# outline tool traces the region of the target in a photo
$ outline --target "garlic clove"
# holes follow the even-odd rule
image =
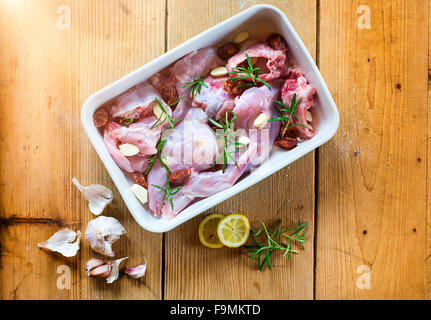
[[[131,190],[132,192],[139,201],[143,204],[147,203],[148,201],[148,191],[142,186],[137,184],[133,184],[135,185],[132,185]]]
[[[138,154],[139,152],[140,151],[138,147],[134,145],[129,143],[126,143],[119,146],[120,152],[125,156],[133,156]]]
[[[308,122],[312,122],[313,118],[312,119],[312,115],[310,111],[307,111],[306,114],[306,119]]]
[[[66,228],[57,232],[47,240],[41,243],[37,244],[39,248],[42,248],[57,252],[61,254],[66,257],[71,257],[75,256],[78,250],[79,250],[81,235],[80,231],[75,232],[70,229]]]
[[[161,108],[158,103],[154,103],[153,106],[153,112],[157,119],[163,120],[161,118],[162,116],[166,117],[166,116]]]
[[[95,277],[101,277],[105,278],[109,276],[112,268],[110,264],[104,264],[102,265],[97,267],[89,271],[88,272],[88,276]]]
[[[308,123],[305,125],[311,132],[313,129],[313,127],[309,124]]]
[[[91,275],[88,273],[92,270],[105,264],[105,261],[95,258],[91,258],[93,259],[88,260],[85,267],[88,274]]]
[[[119,267],[122,261],[129,258],[125,257],[112,261],[106,262],[100,259],[93,258],[88,261],[86,265],[87,272],[88,276],[95,277],[99,277],[106,278],[107,283],[111,283],[118,279],[119,272]]]
[[[120,238],[122,234],[127,232],[118,220],[112,217],[101,216],[97,218],[90,221],[87,226],[85,234],[85,237],[91,248],[95,251],[99,253],[107,256],[114,257],[115,255],[112,249],[112,244]]]
[[[235,35],[233,41],[238,44],[243,42],[248,39],[250,35],[248,31],[246,30],[240,32]]]
[[[123,257],[125,258],[121,258],[114,261],[110,261],[109,264],[111,268],[109,275],[106,280],[107,280],[107,283],[111,283],[118,279],[119,271],[119,267],[122,261],[123,261],[129,258],[127,257]]]
[[[211,70],[210,75],[214,77],[221,77],[227,75],[228,71],[226,67],[222,66],[218,67],[217,67]]]
[[[103,185],[95,184],[88,186],[83,186],[78,182],[76,178],[71,179],[75,185],[78,189],[84,196],[89,202],[89,209],[92,213],[96,215],[100,215],[108,204],[112,202],[113,198],[113,194],[111,190],[104,186]]]
[[[260,113],[256,118],[253,123],[253,124],[255,128],[260,128],[264,127],[267,123],[270,117],[269,116],[267,113]]]
[[[147,266],[147,262],[145,258],[144,259],[145,263],[141,265],[135,266],[137,267],[131,267],[127,269],[125,273],[130,277],[134,279],[137,279],[143,277],[146,273]]]
[[[252,141],[246,136],[240,136],[237,141],[237,142],[241,144],[237,147],[241,148],[246,146]]]

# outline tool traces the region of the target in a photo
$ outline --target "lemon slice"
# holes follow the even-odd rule
[[[200,223],[198,233],[200,242],[205,246],[211,248],[220,248],[224,246],[219,240],[217,234],[217,227],[219,223],[225,216],[221,214],[211,214],[203,219]]]
[[[238,247],[243,245],[247,240],[249,236],[250,230],[250,225],[248,220],[245,216],[238,214],[232,214],[225,217],[218,225],[217,230],[217,234],[220,241],[223,245],[230,247]]]

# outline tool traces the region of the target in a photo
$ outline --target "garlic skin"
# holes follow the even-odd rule
[[[87,226],[85,233],[85,237],[91,248],[95,251],[99,253],[111,257],[116,256],[112,250],[112,244],[120,238],[122,234],[127,232],[118,220],[112,217],[101,216],[90,221]]]
[[[131,267],[127,269],[125,273],[130,277],[134,279],[137,279],[143,277],[146,273],[147,266],[147,262],[145,258],[144,259],[145,263],[141,265],[135,266],[137,267]]]
[[[89,186],[83,186],[79,183],[75,177],[71,180],[82,194],[83,193],[84,197],[88,200],[89,204],[89,209],[92,213],[96,215],[100,215],[108,204],[112,202],[113,198],[113,194],[110,189],[102,185],[97,184],[93,184]]]
[[[106,280],[107,280],[107,283],[111,283],[118,279],[119,273],[119,267],[122,261],[123,261],[129,258],[127,257],[123,257],[125,258],[121,258],[114,261],[110,261],[109,264],[111,268],[110,274],[109,275]]]
[[[112,283],[118,279],[119,273],[119,267],[122,261],[123,261],[129,258],[126,257],[111,261],[106,262],[100,259],[94,258],[87,261],[86,266],[87,275],[90,277],[97,277],[106,278],[107,283]]]
[[[66,228],[57,232],[47,240],[41,243],[37,244],[39,248],[42,248],[57,252],[61,254],[66,257],[71,257],[75,256],[78,250],[79,250],[81,235],[80,231],[75,232],[70,229]]]

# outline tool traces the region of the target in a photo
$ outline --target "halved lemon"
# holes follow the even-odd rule
[[[217,234],[220,241],[223,245],[234,248],[239,247],[246,243],[249,236],[250,230],[250,225],[248,219],[244,215],[236,214],[232,214],[227,216],[219,222],[217,229]]]
[[[211,248],[220,248],[224,246],[219,240],[217,233],[217,227],[219,223],[225,216],[221,214],[211,214],[203,219],[200,223],[198,233],[200,242],[205,246]]]

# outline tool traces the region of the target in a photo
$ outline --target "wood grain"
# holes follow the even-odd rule
[[[137,225],[129,213],[84,132],[80,122],[80,112],[83,101],[92,93],[163,53],[164,49],[165,0],[149,1],[103,1],[72,0],[66,1],[22,1],[0,1],[0,110],[1,114],[0,183],[0,298],[5,299],[161,299],[161,235],[146,232]],[[36,244],[46,239],[62,227],[67,226],[85,232],[86,223],[94,217],[88,210],[86,201],[71,183],[73,175],[84,184],[101,183],[115,190],[115,200],[103,214],[118,218],[129,233],[114,246],[117,257],[130,256],[129,266],[140,264],[144,254],[149,262],[147,277],[142,282],[125,278],[109,286],[102,279],[89,279],[84,272],[84,265],[88,258],[96,256],[83,239],[77,257],[67,258],[38,249]],[[57,268],[63,264],[71,268],[71,290],[57,289]],[[63,30],[57,28],[57,7],[67,4],[71,13],[71,28]]]
[[[84,0],[2,0],[0,4],[0,158],[0,299],[248,299],[313,299],[313,280],[316,299],[430,299],[431,197],[431,52],[429,44],[431,0],[334,1],[320,0],[264,1],[278,7],[285,12],[313,56],[319,60],[321,72],[339,108],[341,121],[336,137],[318,150],[317,186],[318,194],[314,193],[315,171],[315,154],[310,154],[269,178],[207,212],[245,213],[255,227],[262,219],[270,224],[282,217],[288,226],[300,219],[311,222],[306,251],[289,262],[276,257],[273,271],[259,272],[238,249],[208,249],[201,246],[197,237],[197,227],[204,214],[165,235],[165,249],[162,255],[162,236],[144,231],[134,221],[83,131],[79,117],[82,102],[92,93],[163,53],[191,37],[242,10],[261,1],[249,0],[133,0],[92,1]],[[82,238],[81,249],[75,258],[68,258],[38,249],[35,245],[65,226],[84,232],[88,221],[94,217],[88,210],[86,201],[70,182],[74,175],[84,184],[100,183],[114,189],[115,199],[104,214],[118,218],[129,233],[114,246],[117,257],[130,256],[129,265],[138,265],[144,254],[149,263],[147,277],[137,281],[123,277],[112,285],[105,284],[103,279],[88,279],[83,268],[88,258],[97,256]],[[57,268],[63,265],[71,268],[71,289],[62,290],[57,287]],[[357,8],[361,5],[370,6],[371,30],[357,28]],[[71,28],[64,30],[57,28],[58,8],[63,5],[69,6],[71,14]],[[358,266],[370,267],[371,289],[358,289]],[[317,197],[317,239],[313,238],[315,201]]]
[[[427,163],[427,116],[428,1],[338,1],[320,0],[320,68],[340,111],[341,123],[335,138],[319,150],[318,185],[318,195],[316,299],[429,299],[427,247],[426,169]],[[358,29],[356,22],[359,16],[356,12],[359,5],[368,5],[371,10],[371,29]],[[360,265],[368,266],[371,271],[370,289],[358,289],[357,280],[364,271],[357,272]]]
[[[291,225],[301,219],[310,223],[311,230],[309,234],[305,252],[293,258],[290,262],[280,257],[274,259],[274,269],[261,272],[242,254],[244,249],[209,249],[202,246],[199,242],[197,234],[198,225],[205,215],[201,215],[166,234],[165,255],[165,298],[170,299],[313,299],[313,234],[314,188],[314,154],[310,154],[290,166],[251,188],[213,208],[207,213],[242,213],[248,216],[252,226],[257,226],[262,220],[271,224],[282,218],[286,224]],[[204,30],[258,2],[256,1],[186,1],[168,0],[167,36],[168,50]],[[316,1],[263,1],[276,5],[287,14],[313,55],[315,54],[316,16]]]

